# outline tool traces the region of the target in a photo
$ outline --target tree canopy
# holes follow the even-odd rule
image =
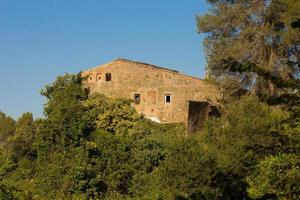
[[[230,89],[232,94],[240,94],[239,90],[247,90],[261,96],[272,96],[279,97],[286,94],[299,98],[299,91],[297,90],[300,84],[299,79],[300,65],[300,29],[297,25],[300,18],[300,2],[297,0],[255,0],[251,1],[239,0],[218,0],[209,2],[212,6],[209,12],[201,16],[197,16],[198,29],[200,33],[205,33],[206,37],[204,42],[208,63],[207,69],[210,76],[219,80],[230,78],[238,82],[237,86]]]

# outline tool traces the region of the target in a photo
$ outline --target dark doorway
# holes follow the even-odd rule
[[[205,120],[209,118],[207,117],[218,117],[221,115],[220,114],[217,108],[209,103],[210,102],[202,101],[189,101],[188,110],[188,125],[187,129],[188,133],[194,133],[201,130],[203,127]]]

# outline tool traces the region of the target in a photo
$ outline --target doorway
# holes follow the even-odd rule
[[[188,117],[187,132],[190,133],[194,133],[199,131],[203,128],[205,121],[206,120],[210,117],[220,117],[220,113],[217,108],[206,101],[189,101],[188,106]]]

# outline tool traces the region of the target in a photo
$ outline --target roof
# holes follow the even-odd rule
[[[170,72],[175,73],[179,75],[191,78],[196,79],[203,81],[204,80],[199,79],[201,78],[196,77],[183,74],[176,70],[171,69],[151,64],[142,62],[130,60],[122,58],[118,58],[112,61],[115,62],[119,61],[131,63],[138,64],[151,67],[161,70],[165,70]]]
[[[118,61],[130,63],[146,66],[144,67],[150,67],[160,70],[169,71],[167,72],[176,73],[178,75],[184,76],[186,77],[195,79],[203,81],[203,80],[197,77],[187,75],[183,74],[176,70],[171,69],[163,67],[162,67],[155,65],[142,62],[136,61],[131,60],[122,58],[119,58],[115,59],[111,62],[110,63],[118,62]],[[98,66],[94,68],[90,69],[91,70],[96,69],[102,66],[101,64],[100,66]]]
[[[146,63],[137,61],[130,60],[121,58],[118,58],[113,61],[119,61],[131,63],[140,64],[152,67],[159,69],[167,70],[172,72],[179,73],[179,71],[174,70],[167,68],[162,67],[151,64]]]

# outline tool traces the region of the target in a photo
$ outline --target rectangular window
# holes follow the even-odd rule
[[[134,103],[136,104],[140,104],[140,98],[141,100],[140,95],[141,94],[134,94]]]
[[[172,95],[169,94],[165,95],[165,103],[171,103],[171,96]]]
[[[105,80],[107,81],[111,81],[112,77],[111,73],[106,73],[105,76]]]

